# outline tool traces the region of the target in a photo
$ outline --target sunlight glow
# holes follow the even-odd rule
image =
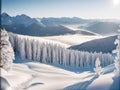
[[[116,7],[120,2],[120,0],[113,0],[113,3]]]

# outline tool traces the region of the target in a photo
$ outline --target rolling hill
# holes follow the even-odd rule
[[[85,26],[85,30],[86,29],[93,32],[103,35],[105,35],[116,34],[118,29],[119,29],[119,27],[120,21],[119,23],[117,22],[110,22],[104,21],[106,22],[102,21],[99,21],[101,22],[96,22],[92,23],[87,26]]]
[[[107,52],[111,53],[115,48],[114,42],[117,37],[115,36],[111,36],[109,37],[98,39],[93,40],[77,45],[71,46],[70,49],[73,49],[83,51],[96,52],[98,52],[109,53]]]

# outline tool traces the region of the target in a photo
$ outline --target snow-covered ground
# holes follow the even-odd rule
[[[104,68],[103,73],[104,74],[99,77],[94,77],[94,73],[93,73],[92,69],[89,68],[90,71],[85,71],[80,68],[65,67],[61,66],[53,65],[44,64],[30,61],[31,60],[25,60],[17,59],[13,65],[12,71],[6,72],[2,69],[1,70],[1,76],[7,79],[11,86],[13,90],[58,90],[62,89],[67,90],[110,90],[111,87],[113,83],[113,79],[114,75],[113,71],[114,69],[114,65],[111,65]],[[114,85],[113,86],[114,88]]]

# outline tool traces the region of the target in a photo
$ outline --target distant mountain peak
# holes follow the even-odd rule
[[[16,17],[28,18],[32,18],[24,14],[20,14],[22,15],[17,15]]]
[[[6,13],[4,12],[0,15],[3,17],[11,17]]]

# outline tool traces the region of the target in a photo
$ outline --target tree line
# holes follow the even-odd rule
[[[93,66],[93,67],[95,66],[95,62],[97,58],[99,58],[101,63],[101,67],[102,65],[103,67],[107,65],[112,64],[114,61],[114,59],[111,54],[107,53],[101,53],[103,52],[98,53],[94,52],[95,53],[90,52],[80,51],[70,49],[66,49],[66,48],[58,44],[53,43],[44,41],[40,39],[31,38],[30,36],[22,36],[17,34],[9,33],[10,41],[16,53],[18,53],[21,57],[23,59],[28,59],[39,62],[44,63],[56,64],[60,64],[65,66],[82,67]]]

